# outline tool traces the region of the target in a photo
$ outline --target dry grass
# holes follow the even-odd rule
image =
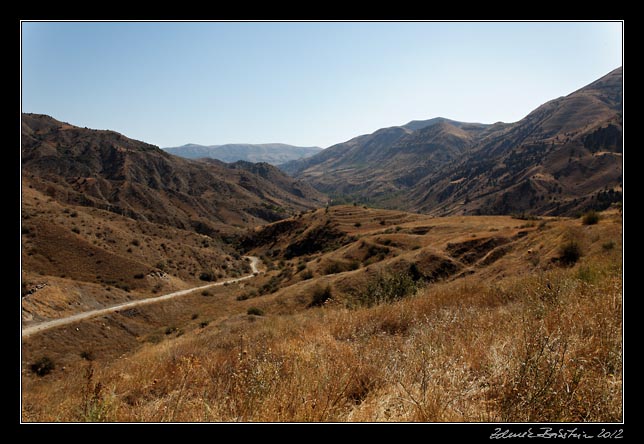
[[[31,188],[29,180],[23,179],[22,203],[22,258],[24,291],[23,298],[23,321],[28,322],[57,318],[134,299],[158,295],[201,284],[199,277],[204,270],[213,273],[217,279],[244,274],[246,266],[232,247],[218,239],[192,232],[145,221],[138,221],[99,209],[62,204]]]
[[[64,379],[64,383],[52,386],[26,382],[23,409],[24,420],[177,421],[605,421],[621,420],[621,281],[618,268],[610,272],[610,261],[598,259],[586,265],[594,270],[593,283],[580,278],[578,268],[550,271],[506,282],[501,286],[489,286],[468,278],[422,292],[413,297],[391,304],[353,310],[312,309],[304,313],[239,324],[145,347],[131,356],[91,372],[91,377]]]
[[[609,422],[622,420],[622,315],[621,218],[605,214],[597,225],[581,227],[578,221],[550,220],[547,226],[515,238],[512,248],[498,260],[461,277],[430,283],[416,294],[370,306],[351,305],[337,297],[344,288],[377,277],[380,270],[395,272],[395,260],[376,266],[305,280],[284,281],[277,292],[238,301],[236,296],[254,291],[250,286],[240,289],[219,287],[211,298],[195,295],[169,305],[149,306],[140,318],[128,319],[130,329],[139,328],[138,336],[128,336],[130,351],[115,355],[99,350],[97,361],[66,361],[66,371],[58,369],[43,378],[29,373],[28,364],[41,356],[32,349],[23,365],[23,421],[362,421]],[[495,227],[494,235],[514,238],[519,229],[507,218],[454,218],[447,220],[436,219],[426,235],[413,234],[423,228],[414,221],[389,237],[395,242],[405,243],[404,230],[408,230],[408,244],[422,243],[431,264],[434,248],[471,240],[471,230],[480,236]],[[576,264],[564,268],[555,261],[561,244],[576,239],[584,253]],[[331,297],[318,307],[308,308],[315,288],[331,288]],[[410,248],[400,253],[425,271],[421,253]],[[256,278],[255,289],[284,271],[276,270]],[[265,316],[247,316],[247,310],[254,306],[264,311]],[[348,250],[341,248],[323,256],[338,259]],[[170,324],[178,329],[169,336],[162,333]],[[50,351],[65,335],[46,343]],[[282,267],[296,269],[296,261]],[[372,229],[366,221],[360,230]]]

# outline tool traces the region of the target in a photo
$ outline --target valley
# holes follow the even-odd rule
[[[22,114],[21,181],[21,413],[23,422],[615,422],[623,421],[623,186],[622,71],[620,67],[590,85],[541,106],[516,123],[481,124],[435,118],[382,129],[280,165],[242,160],[227,163],[204,156],[194,145],[192,160],[115,132],[78,127],[42,114]]]
[[[345,205],[309,211],[247,232],[237,244],[240,254],[258,255],[266,272],[241,282],[226,284],[173,299],[100,316],[48,330],[25,339],[23,346],[24,415],[27,420],[213,421],[489,421],[552,419],[572,420],[615,419],[620,416],[621,308],[621,215],[617,208],[602,213],[598,224],[586,225],[579,219],[544,217],[528,221],[505,216],[467,216],[439,217]],[[544,389],[561,390],[568,384],[571,393],[565,398],[547,396],[543,405],[530,400]],[[29,368],[45,356],[55,364],[50,374],[39,376]],[[569,260],[566,247],[574,243],[581,255]],[[574,373],[578,360],[588,362],[582,374]],[[533,365],[535,373],[521,376],[521,367]],[[541,377],[553,365],[554,379]],[[530,343],[536,334],[546,342]]]

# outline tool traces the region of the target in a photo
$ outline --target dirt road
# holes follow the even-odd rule
[[[259,258],[252,256],[246,256],[250,259],[250,263],[252,274],[237,278],[178,291],[156,297],[129,302],[102,309],[88,311],[80,313],[67,317],[44,322],[22,329],[22,339],[26,338],[36,333],[44,331],[52,328],[69,324],[82,320],[111,313],[118,311],[171,299],[197,291],[216,286],[243,281],[253,277],[255,273],[259,273],[258,266]]]

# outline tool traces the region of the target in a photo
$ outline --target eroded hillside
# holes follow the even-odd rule
[[[261,255],[265,272],[245,282],[167,302],[81,322],[77,326],[52,329],[26,341],[23,348],[24,420],[52,420],[53,413],[66,420],[188,421],[619,421],[621,414],[621,216],[618,210],[603,212],[597,224],[585,224],[581,219],[551,218],[520,220],[506,216],[452,217],[445,218],[351,206],[341,206],[300,213],[294,217],[253,230],[238,244],[239,252]],[[42,377],[30,371],[30,365],[46,356],[54,363],[54,370]]]

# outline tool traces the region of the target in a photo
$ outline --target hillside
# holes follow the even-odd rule
[[[23,327],[42,321],[60,318],[88,310],[102,308],[123,302],[162,294],[230,277],[237,277],[248,268],[232,245],[227,235],[208,235],[143,220],[137,220],[94,207],[69,204],[57,201],[33,187],[27,178],[22,184],[21,239],[22,290],[21,299]]]
[[[253,173],[250,168],[215,161],[204,163],[173,156],[154,146],[130,139],[118,133],[76,127],[44,115],[22,114],[22,172],[29,185],[60,202],[102,209],[138,220],[195,230],[204,234],[214,235],[219,232],[276,220],[298,211],[321,205],[324,197],[308,185],[285,176],[277,169],[269,165],[258,167],[264,171],[263,176]]]
[[[249,231],[237,246],[238,252],[260,255],[265,272],[243,283],[219,287],[207,296],[198,292],[181,299],[145,306],[133,312],[117,313],[46,331],[23,342],[23,421],[292,421],[611,422],[622,419],[621,272],[621,214],[614,210],[601,213],[598,224],[584,225],[581,219],[549,218],[526,221],[504,216],[469,216],[439,217],[356,206],[337,206],[311,211]],[[54,364],[50,372],[42,377],[29,368],[46,357]]]
[[[282,169],[295,177],[306,180],[319,190],[332,196],[337,201],[354,201],[372,203],[382,206],[441,215],[460,214],[505,214],[527,212],[538,214],[575,214],[589,208],[606,208],[610,203],[621,200],[622,162],[622,69],[618,68],[595,82],[567,96],[553,100],[541,106],[520,121],[509,124],[499,122],[492,125],[458,122],[442,118],[411,122],[406,125],[382,129],[333,146],[314,156],[282,165]]]
[[[270,144],[235,144],[215,145],[207,146],[195,144],[188,144],[177,147],[171,147],[163,148],[166,152],[178,156],[191,159],[208,158],[216,159],[227,163],[231,163],[239,161],[244,161],[256,163],[263,162],[273,165],[278,165],[291,161],[309,157],[320,152],[322,148],[314,147],[302,147],[285,144],[275,143]]]
[[[604,209],[613,202],[621,201],[622,179],[622,69],[619,68],[587,86],[564,97],[553,100],[541,106],[520,121],[485,137],[469,150],[463,159],[422,180],[410,193],[411,206],[420,211],[436,214],[502,214],[526,212],[536,214],[575,214],[590,208]]]
[[[336,196],[358,196],[361,201],[382,202],[392,195],[407,189],[418,180],[454,160],[472,143],[473,137],[486,129],[485,125],[457,122],[441,118],[421,122],[415,121],[403,126],[380,129],[372,134],[359,136],[347,142],[335,145],[312,157],[280,166],[285,171],[312,184],[321,191]]]

